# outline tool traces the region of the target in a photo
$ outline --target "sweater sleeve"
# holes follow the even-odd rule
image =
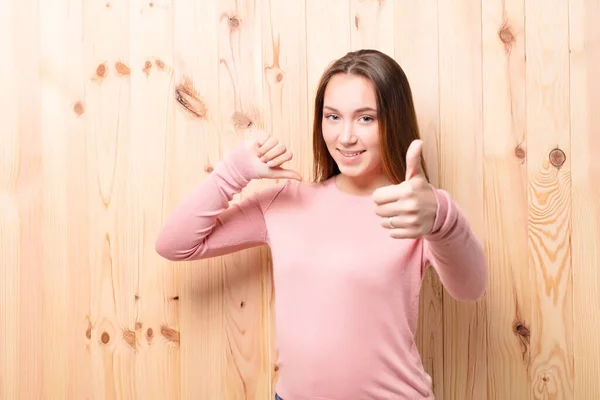
[[[158,254],[164,258],[173,261],[188,261],[214,257],[268,243],[268,236],[264,213],[281,189],[283,185],[274,185],[251,195],[236,204],[229,204],[235,194],[240,193],[252,179],[259,179],[253,173],[251,166],[251,154],[244,146],[240,146],[224,158],[204,181],[173,210],[164,223],[156,238],[155,247]]]
[[[437,272],[441,282],[451,296],[460,301],[476,301],[483,295],[487,287],[488,277],[488,267],[483,247],[471,229],[466,217],[447,192],[439,189],[434,189],[438,203],[438,211],[432,232],[424,238],[424,261],[431,263]]]

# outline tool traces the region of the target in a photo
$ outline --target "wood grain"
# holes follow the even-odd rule
[[[43,368],[48,364],[43,362],[45,338],[40,332],[44,332],[44,283],[42,273],[42,268],[52,268],[44,260],[43,230],[39,224],[43,220],[44,200],[42,196],[44,192],[43,173],[43,143],[41,121],[42,108],[41,97],[41,47],[38,27],[41,16],[38,3],[34,1],[12,2],[12,19],[21,23],[13,25],[12,40],[14,40],[14,62],[15,72],[14,79],[18,90],[9,101],[16,102],[17,113],[18,147],[13,157],[18,160],[14,190],[14,200],[18,208],[18,223],[9,226],[9,232],[17,227],[19,242],[16,252],[17,259],[8,262],[9,268],[15,268],[19,275],[19,300],[18,307],[10,311],[15,318],[7,324],[17,330],[19,339],[18,358],[8,370],[19,375],[18,382],[18,397],[23,398],[42,398],[46,395],[44,391],[44,379],[48,378],[50,371],[46,372]]]
[[[66,398],[66,357],[68,343],[64,340],[68,326],[66,317],[67,289],[68,282],[66,278],[68,246],[68,198],[67,183],[69,176],[66,162],[69,158],[67,143],[70,135],[66,129],[66,113],[70,112],[67,99],[64,95],[63,84],[66,80],[67,65],[68,9],[68,1],[60,1],[53,3],[39,3],[40,20],[39,27],[41,55],[40,64],[40,101],[42,106],[40,115],[42,162],[42,214],[41,227],[38,232],[43,248],[43,261],[46,266],[39,275],[42,285],[43,305],[41,322],[44,330],[41,360],[43,371],[42,397],[55,398]],[[63,368],[54,368],[57,364]]]
[[[395,14],[395,57],[405,72],[410,82],[419,123],[421,136],[424,142],[424,157],[427,163],[428,173],[432,184],[439,186],[440,116],[439,81],[439,61],[438,4],[437,0],[428,0],[424,3],[406,2],[396,3]],[[419,308],[419,319],[416,340],[425,370],[432,378],[434,395],[438,398],[444,398],[444,353],[443,290],[438,275],[433,268],[428,268],[423,279]]]
[[[264,290],[263,285],[266,275],[264,248],[256,248],[224,256],[224,308],[226,347],[225,396],[232,399],[267,398],[271,383],[267,374],[270,370],[267,337],[260,332],[264,332],[264,322],[268,320],[267,297],[263,296]],[[221,18],[219,22],[219,55],[220,61],[219,80],[221,92],[219,110],[222,114],[221,141],[224,152],[236,147],[251,133],[251,129],[264,127],[263,107],[264,101],[264,69],[259,62],[262,46],[262,15],[259,1],[220,1],[218,5]],[[236,201],[259,189],[263,183],[254,180],[236,197]],[[225,115],[230,118],[225,125]]]
[[[439,187],[447,190],[465,211],[475,235],[482,241],[484,237],[483,171],[482,114],[482,66],[481,3],[462,0],[455,2],[439,2],[439,44],[440,162]],[[476,303],[459,303],[445,292],[443,302],[444,338],[444,399],[486,399],[487,387],[487,342],[486,338],[487,312],[485,297]]]
[[[570,123],[572,212],[571,217],[571,251],[573,282],[573,384],[573,398],[581,399],[596,398],[600,393],[600,335],[596,334],[600,325],[600,246],[600,186],[600,164],[597,160],[597,156],[600,152],[600,112],[600,79],[597,73],[600,69],[600,26],[595,18],[600,12],[600,1],[586,0],[571,0],[569,12],[570,84]]]
[[[571,249],[571,156],[570,145],[568,8],[566,3],[561,1],[550,2],[533,0],[526,0],[527,62],[526,77],[527,99],[527,116],[529,224],[529,263],[531,270],[531,282],[535,294],[532,299],[531,355],[530,378],[532,386],[532,397],[536,399],[550,399],[573,398],[573,309]]]
[[[66,386],[66,398],[93,398],[91,346],[92,330],[90,303],[90,282],[91,278],[89,265],[90,231],[87,221],[89,210],[88,197],[87,140],[88,128],[92,123],[87,112],[86,85],[89,81],[89,72],[84,61],[86,46],[82,38],[85,27],[84,20],[84,2],[80,0],[67,1],[68,7],[64,9],[66,29],[63,80],[68,89],[64,95],[63,104],[65,111],[66,152],[67,174],[67,209],[68,235],[66,239],[67,257],[65,284],[67,302],[66,339],[67,343]]]
[[[160,217],[165,218],[176,204],[199,184],[210,172],[221,156],[221,119],[219,100],[224,90],[219,85],[219,58],[217,36],[221,16],[216,1],[199,2],[190,0],[181,0],[173,8],[173,63],[172,67],[171,106],[173,110],[173,134],[165,137],[166,170],[163,177],[164,201]],[[179,299],[178,304],[178,319],[180,330],[180,399],[220,398],[225,391],[226,352],[224,329],[223,288],[223,259],[199,261],[167,266],[178,276]]]
[[[484,154],[485,247],[490,266],[490,286],[487,296],[487,306],[490,311],[487,315],[488,367],[488,398],[497,398],[500,393],[507,398],[529,398],[531,391],[529,377],[530,351],[531,305],[527,248],[527,161],[528,149],[526,138],[525,55],[525,20],[523,0],[482,2],[482,26],[483,116],[484,126],[483,130]]]
[[[350,37],[352,49],[371,48],[375,48],[392,56],[395,54],[395,46],[396,36],[394,33],[395,9],[398,2],[382,1],[372,1],[350,0]]]
[[[91,371],[93,396],[111,399],[135,396],[135,350],[124,340],[123,331],[134,326],[135,264],[129,261],[138,253],[130,238],[136,235],[135,227],[139,220],[136,204],[137,190],[131,168],[133,156],[130,137],[131,123],[131,83],[129,77],[129,48],[130,4],[125,2],[111,2],[108,7],[104,2],[86,2],[83,9],[85,46],[84,58],[86,75],[86,113],[89,118],[86,135],[86,163],[80,167],[87,170],[87,182],[85,196],[81,200],[87,202],[87,227],[89,235],[87,244],[90,285],[89,301]]]
[[[342,0],[333,0],[325,2],[318,0],[306,0],[306,49],[307,71],[307,83],[308,113],[311,123],[311,131],[314,111],[314,99],[318,82],[322,74],[330,63],[352,50],[351,36],[350,32],[352,17],[350,11],[350,3]],[[319,27],[319,29],[312,28]]]
[[[199,262],[170,263],[156,255],[153,241],[165,218],[214,168],[221,158],[259,127],[276,134],[295,154],[289,165],[307,178],[311,177],[313,98],[317,82],[328,64],[352,49],[377,48],[396,58],[410,79],[432,183],[450,192],[466,214],[486,250],[490,268],[489,290],[480,302],[460,304],[447,295],[432,268],[424,277],[416,341],[437,399],[600,399],[600,341],[595,333],[600,328],[600,190],[599,136],[600,122],[600,26],[595,19],[600,12],[599,0],[495,0],[487,2],[343,0],[225,0],[124,0],[36,2],[8,0],[0,3],[0,248],[0,399],[72,398],[77,399],[271,399],[278,379],[271,258],[266,246]],[[253,181],[235,201],[277,182]]]
[[[131,124],[128,136],[131,157],[128,174],[131,178],[127,190],[128,227],[122,235],[124,239],[123,265],[128,267],[130,286],[122,303],[128,305],[130,313],[121,324],[121,341],[134,356],[135,384],[131,395],[146,398],[176,399],[180,398],[180,330],[178,318],[178,296],[177,277],[166,261],[157,257],[154,247],[155,235],[162,223],[162,215],[154,211],[160,210],[164,201],[164,173],[167,168],[168,158],[165,151],[165,138],[174,136],[173,117],[175,103],[173,73],[173,24],[172,19],[174,4],[132,1],[129,6],[130,42],[137,44],[129,48],[127,61],[122,68],[122,81],[129,81],[131,101],[130,110]],[[142,196],[143,193],[154,193],[154,196]]]
[[[19,351],[21,344],[19,320],[20,316],[20,304],[23,298],[20,291],[21,257],[21,229],[20,208],[18,195],[21,190],[18,184],[20,174],[21,142],[20,130],[22,122],[19,117],[20,106],[17,100],[19,95],[17,43],[12,39],[14,35],[19,33],[15,20],[14,3],[10,1],[0,2],[0,48],[5,61],[0,64],[0,100],[0,122],[2,126],[0,133],[0,201],[0,398],[5,399],[20,397]]]
[[[294,157],[286,164],[286,168],[296,170],[305,179],[309,179],[312,173],[311,152],[312,154],[311,119],[308,114],[307,82],[306,35],[306,25],[294,23],[298,20],[305,20],[306,5],[304,0],[291,2],[269,1],[268,7],[263,6],[262,20],[264,28],[262,32],[264,77],[264,128],[279,138],[288,146]],[[276,295],[272,280],[272,267],[267,248],[264,253],[266,262],[263,263],[263,273],[265,277],[263,292],[266,313],[261,327],[266,333],[269,356],[266,373],[271,375],[270,386],[264,398],[273,398],[279,374],[278,356],[276,347],[275,310]],[[288,110],[295,110],[292,114]]]

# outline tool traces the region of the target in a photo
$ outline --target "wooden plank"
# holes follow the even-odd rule
[[[88,241],[90,277],[90,341],[92,392],[95,398],[111,399],[135,397],[135,352],[126,341],[127,331],[134,323],[134,277],[135,269],[128,265],[128,237],[132,228],[131,201],[135,201],[131,191],[133,182],[130,171],[131,153],[130,95],[129,28],[130,2],[85,2],[83,9],[85,50],[83,60],[86,73],[86,111],[89,123],[86,134],[87,176]]]
[[[462,0],[454,2],[439,2],[439,53],[440,115],[440,187],[447,190],[464,210],[476,235],[484,240],[482,133],[481,14],[481,3]],[[459,303],[445,293],[443,302],[444,326],[444,398],[455,399],[486,399],[487,386],[486,305],[485,298],[475,303]]]
[[[264,330],[269,318],[265,281],[270,276],[266,275],[268,261],[266,248],[260,247],[223,256],[223,306],[225,325],[226,346],[224,350],[226,355],[225,388],[223,394],[232,399],[267,398],[271,385],[268,336]],[[265,74],[261,55],[263,46],[262,23],[262,2],[253,0],[241,1],[219,1],[218,15],[220,15],[218,36],[219,50],[219,101],[218,110],[220,117],[219,139],[223,155],[236,147],[256,129],[264,127],[264,106],[265,102],[264,85]],[[238,201],[263,187],[267,183],[255,179],[233,201]]]
[[[396,3],[394,24],[395,48],[395,57],[404,70],[411,85],[421,136],[424,143],[423,150],[431,183],[439,187],[439,143],[440,137],[438,57],[438,0],[427,0],[423,2],[404,1]],[[417,346],[425,369],[432,379],[432,389],[436,398],[443,398],[444,390],[444,336],[443,311],[443,292],[439,278],[433,268],[428,268],[423,280],[419,308],[419,320],[416,337]],[[413,40],[416,36],[420,40]]]
[[[573,398],[573,327],[571,251],[570,247],[571,213],[571,175],[569,88],[569,24],[568,3],[564,1],[526,0],[527,64],[526,74],[527,102],[527,157],[529,209],[529,248],[532,291],[535,295],[532,300],[531,347],[530,378],[533,398],[539,399],[556,398]]]
[[[43,311],[41,320],[43,325],[43,351],[41,356],[42,370],[42,398],[66,398],[67,352],[65,338],[68,327],[66,317],[67,285],[68,223],[67,174],[68,142],[69,135],[66,129],[66,113],[70,111],[65,96],[65,79],[68,72],[67,63],[67,52],[68,2],[60,1],[52,3],[39,2],[40,19],[39,24],[40,46],[40,101],[42,106],[40,115],[42,170],[41,186],[42,190],[42,215],[38,229],[43,248],[42,254],[44,267],[38,271],[42,283],[43,303]]]
[[[528,263],[527,217],[528,213],[526,154],[525,41],[524,0],[482,2],[483,118],[485,181],[485,247],[490,269],[490,285],[487,293],[488,391],[488,398],[529,398],[531,388],[528,371],[530,355],[529,334],[531,327],[531,304]]]
[[[163,220],[179,202],[199,185],[220,158],[220,135],[221,117],[219,113],[219,103],[220,93],[218,77],[219,58],[216,37],[220,18],[217,1],[206,1],[180,0],[173,8],[173,64],[165,66],[172,69],[172,107],[174,111],[172,134],[166,134],[165,147],[166,154],[164,191]],[[174,263],[171,267],[178,278],[179,297],[178,318],[180,333],[180,398],[185,399],[209,399],[222,397],[225,392],[224,378],[226,365],[222,283],[222,260],[219,258],[196,262]]]
[[[290,165],[308,179],[312,171],[311,133],[314,89],[326,65],[351,49],[378,48],[398,59],[411,83],[433,184],[449,190],[466,212],[478,236],[482,237],[490,265],[490,286],[484,301],[465,305],[448,298],[431,268],[424,280],[417,341],[426,370],[433,376],[435,398],[599,398],[600,340],[592,334],[600,323],[600,250],[600,191],[592,184],[600,179],[598,166],[600,83],[595,74],[600,67],[600,27],[593,18],[600,13],[599,0],[510,0],[486,2],[304,1],[99,1],[64,0],[53,2],[0,2],[0,87],[0,341],[0,398],[250,398],[272,398],[277,375],[273,319],[274,293],[268,249],[261,248],[211,260],[171,264],[154,253],[154,239],[167,213],[212,171],[213,165],[251,133],[249,127],[263,127],[279,136],[296,154]],[[235,201],[274,182],[254,181]]]
[[[570,67],[571,167],[572,207],[571,224],[572,263],[573,273],[573,317],[575,323],[573,327],[573,399],[587,399],[600,398],[600,335],[597,334],[600,329],[600,246],[600,187],[600,164],[597,157],[600,152],[600,79],[597,74],[600,69],[600,25],[597,21],[597,17],[600,13],[600,2],[596,0],[571,0],[569,12]]]
[[[68,231],[65,239],[67,248],[66,295],[67,312],[66,321],[67,330],[64,337],[67,344],[66,364],[67,374],[65,398],[93,399],[91,350],[92,330],[90,315],[90,269],[89,264],[90,248],[90,238],[88,220],[88,201],[87,144],[87,130],[91,123],[87,112],[86,83],[89,78],[89,72],[83,62],[85,55],[85,42],[82,38],[85,27],[83,9],[83,0],[69,0],[65,10],[65,59],[63,69],[63,93],[65,97],[62,106],[68,114],[65,119],[66,149],[66,163],[67,185],[66,189],[68,218]]]
[[[350,26],[349,21],[351,21],[350,6],[349,2],[341,0],[332,0],[325,2],[318,0],[306,0],[306,48],[307,70],[307,82],[308,114],[312,120],[314,113],[314,100],[318,82],[322,74],[330,63],[352,50]]]
[[[0,99],[0,144],[0,206],[0,355],[0,399],[20,398],[20,364],[19,359],[21,342],[20,331],[20,308],[22,296],[20,291],[21,259],[20,237],[21,233],[20,207],[17,195],[22,189],[18,186],[21,151],[20,125],[19,110],[19,64],[18,42],[13,38],[19,36],[19,29],[24,29],[28,25],[18,25],[15,21],[17,3],[13,1],[2,1],[0,5],[0,46],[4,62],[0,63]]]
[[[15,22],[10,36],[14,43],[14,66],[16,74],[10,78],[14,80],[18,90],[10,100],[16,103],[16,117],[18,134],[18,163],[13,190],[14,200],[18,208],[18,224],[19,244],[15,255],[17,263],[12,266],[19,275],[18,282],[19,303],[17,309],[16,320],[11,321],[19,337],[18,350],[18,364],[12,366],[18,376],[18,398],[43,398],[45,373],[43,360],[45,339],[43,334],[44,330],[44,284],[40,266],[45,266],[43,251],[43,235],[40,228],[43,217],[43,165],[42,152],[40,59],[41,53],[39,26],[41,18],[38,1],[24,1],[22,2],[10,2],[12,10],[9,17]]]
[[[136,313],[127,316],[124,339],[136,355],[136,371],[135,394],[140,398],[178,399],[180,395],[180,331],[177,312],[179,293],[173,269],[168,267],[168,263],[156,254],[155,245],[156,234],[162,225],[161,214],[154,211],[161,209],[164,199],[164,180],[168,162],[165,144],[173,134],[173,109],[175,102],[173,75],[173,28],[172,19],[174,6],[170,1],[131,1],[130,6],[131,46],[129,53],[130,73],[127,77],[131,85],[131,108],[130,150],[131,164],[128,173],[131,177],[127,192],[127,229],[123,251],[124,264],[130,266],[127,281],[131,282],[127,296],[122,302]]]
[[[263,26],[262,37],[262,53],[264,73],[264,126],[267,131],[279,138],[295,156],[286,164],[286,168],[298,171],[305,179],[309,179],[312,165],[312,138],[311,134],[312,120],[308,114],[308,100],[306,96],[306,79],[307,69],[305,24],[296,22],[305,20],[305,0],[291,2],[271,1],[262,4],[262,22]],[[268,262],[263,264],[263,272],[265,277],[263,293],[266,312],[263,323],[259,328],[266,337],[266,345],[268,345],[269,357],[266,374],[270,377],[270,386],[264,398],[273,399],[278,378],[278,355],[276,351],[275,307],[276,297],[273,285],[270,254],[264,253],[269,256]]]
[[[395,44],[396,36],[393,34],[396,3],[387,1],[375,1],[351,0],[350,4],[351,46],[353,50],[365,48],[375,48],[393,57],[395,53]]]

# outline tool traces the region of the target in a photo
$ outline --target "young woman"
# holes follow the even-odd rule
[[[229,153],[199,187],[172,212],[159,235],[156,244],[157,252],[164,258],[175,261],[208,258],[263,244],[269,245],[274,263],[273,274],[276,293],[276,329],[280,372],[276,393],[282,400],[361,400],[432,399],[431,380],[423,367],[413,338],[417,324],[421,281],[426,265],[432,264],[449,294],[462,301],[475,301],[485,292],[487,281],[487,266],[483,250],[458,206],[445,191],[435,188],[429,183],[421,152],[422,147],[410,87],[400,66],[389,56],[375,50],[363,50],[349,53],[331,65],[324,73],[316,93],[313,142],[315,178],[313,183],[303,183],[300,174],[282,167],[292,156],[289,150],[273,136],[266,135]],[[253,194],[234,205],[229,203],[252,179],[285,178],[284,182]]]

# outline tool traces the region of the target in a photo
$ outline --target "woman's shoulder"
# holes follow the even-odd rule
[[[282,191],[288,194],[296,196],[315,196],[325,194],[331,189],[332,179],[328,179],[328,180],[321,182],[312,181],[308,180],[299,181],[295,180],[288,180],[280,184],[283,190]]]
[[[273,203],[289,206],[297,204],[306,204],[306,202],[316,198],[326,196],[331,184],[330,180],[322,182],[316,182],[304,180],[303,181],[291,180],[285,180],[270,184],[263,190],[267,197],[270,197]]]

